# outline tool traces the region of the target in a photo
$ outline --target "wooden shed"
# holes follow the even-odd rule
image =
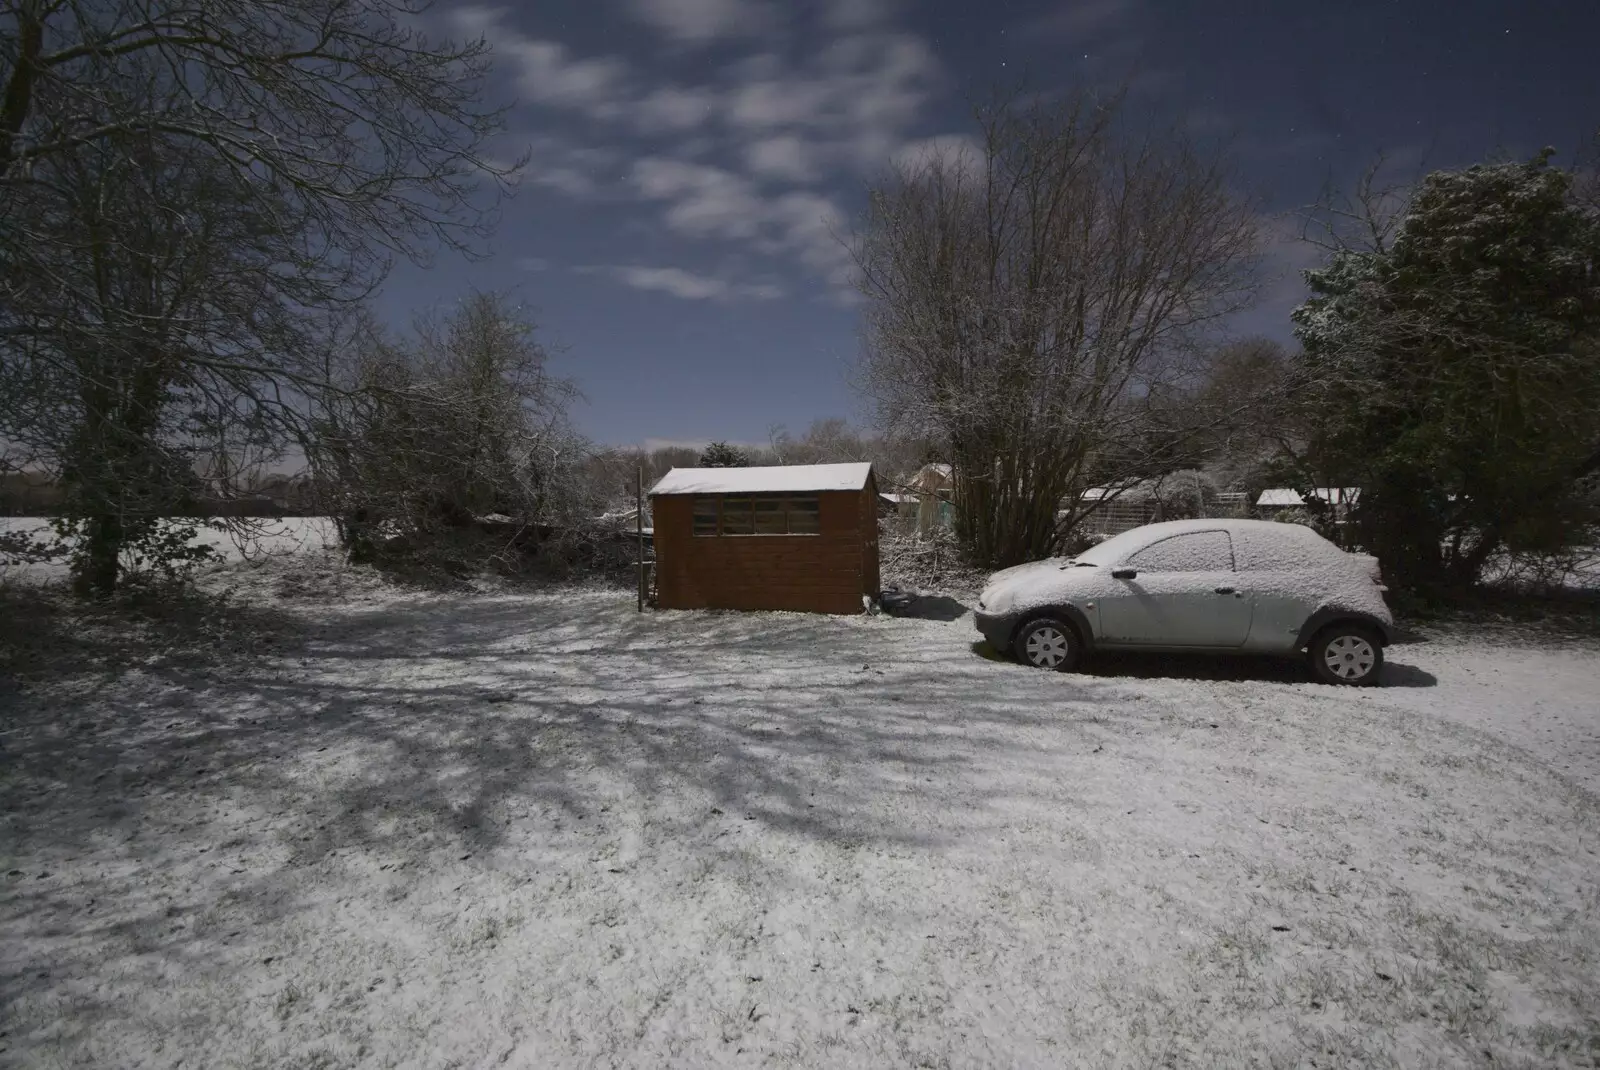
[[[864,597],[879,597],[877,490],[870,463],[740,468],[673,468],[650,491],[653,524],[657,606],[666,609],[720,608],[746,610],[787,610],[849,614],[864,612]]]

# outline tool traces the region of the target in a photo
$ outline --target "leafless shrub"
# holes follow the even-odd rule
[[[976,591],[983,586],[987,573],[973,568],[965,563],[954,533],[945,527],[919,533],[913,524],[891,519],[880,524],[879,550],[881,580],[885,589],[897,589],[914,592]]]
[[[454,572],[490,564],[519,569],[541,555],[548,562],[571,558],[585,535],[584,522],[602,506],[583,474],[589,447],[567,421],[567,404],[576,394],[571,384],[549,373],[546,354],[525,311],[496,293],[473,293],[446,319],[420,321],[413,339],[394,343],[369,327],[350,338],[343,360],[341,390],[322,407],[311,455],[323,501],[354,560],[387,560]]]

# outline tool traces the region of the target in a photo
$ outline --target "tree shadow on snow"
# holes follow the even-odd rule
[[[310,867],[356,859],[395,861],[442,851],[441,859],[488,858],[503,844],[553,843],[544,830],[563,825],[589,829],[629,812],[664,836],[716,854],[719,813],[756,822],[772,832],[837,846],[938,844],[986,806],[959,772],[978,755],[1002,763],[1041,724],[1060,724],[1075,699],[1054,682],[1026,680],[997,697],[989,675],[949,670],[949,650],[912,648],[888,622],[803,615],[636,614],[627,594],[541,600],[513,597],[455,600],[340,614],[325,624],[306,623],[286,648],[216,662],[156,659],[129,673],[101,673],[104,699],[85,702],[83,691],[39,687],[8,716],[7,763],[0,794],[17,854],[34,861],[120,851],[155,869],[188,864],[200,850],[227,874],[229,903],[262,919],[296,908]],[[0,908],[13,923],[45,930],[78,916],[83,900],[117,904],[106,940],[155,940],[172,949],[203,936],[170,913],[211,902],[216,885],[156,893],[112,874],[70,887],[31,875],[0,885]],[[885,817],[884,799],[901,797],[909,784],[928,800],[900,821]],[[0,971],[0,1005],[26,989],[27,976]],[[922,812],[953,815],[944,829],[914,819]],[[276,814],[271,820],[229,824],[228,814]],[[536,866],[520,852],[502,856],[505,865]]]
[[[91,601],[76,599],[62,585],[0,584],[0,687],[92,672],[115,673],[156,663],[200,665],[241,653],[285,653],[297,647],[303,628],[293,614],[275,607],[241,604],[185,586],[154,586],[126,591],[109,600]]]

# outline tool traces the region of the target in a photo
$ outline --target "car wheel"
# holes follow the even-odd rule
[[[1368,686],[1376,684],[1383,664],[1382,644],[1370,630],[1356,624],[1334,624],[1319,633],[1310,646],[1311,667],[1318,680],[1324,683],[1337,685]]]
[[[1014,644],[1017,655],[1022,662],[1037,668],[1059,671],[1069,671],[1076,667],[1081,649],[1080,641],[1072,627],[1055,619],[1043,618],[1028,623],[1019,631]]]

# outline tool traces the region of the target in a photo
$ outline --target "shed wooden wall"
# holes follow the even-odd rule
[[[876,492],[870,481],[865,491],[819,492],[818,535],[693,536],[693,495],[662,495],[652,500],[657,602],[662,609],[789,610],[849,614],[863,612],[862,594],[878,595]]]

